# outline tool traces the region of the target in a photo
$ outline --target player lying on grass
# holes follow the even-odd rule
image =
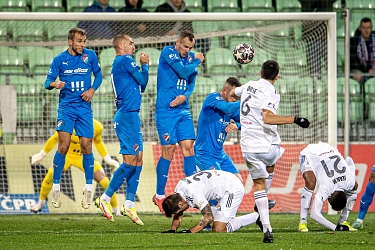
[[[74,130],[71,139],[69,149],[67,154],[63,172],[66,172],[73,165],[83,171],[82,159],[82,154],[78,136],[76,136]],[[102,123],[94,119],[94,139],[93,137],[94,144],[100,154],[103,158],[105,162],[115,170],[119,167],[119,163],[111,158],[102,139],[102,135],[103,127]],[[37,204],[30,208],[31,211],[35,213],[41,211],[49,192],[51,191],[53,182],[53,172],[54,170],[52,164],[43,180],[40,192],[40,197]],[[45,157],[54,147],[58,141],[58,137],[57,132],[49,138],[40,152],[32,156],[31,163],[33,165],[37,163]],[[109,179],[105,175],[103,168],[97,160],[94,160],[94,179],[105,191],[109,184]],[[114,209],[116,214],[119,214],[117,199],[116,194],[111,201],[111,205]]]
[[[319,142],[318,144],[310,144],[300,152],[300,169],[305,182],[305,186],[301,195],[301,201],[300,222],[298,232],[308,232],[307,221],[308,211],[311,203],[312,197],[316,184],[318,184],[318,189],[315,195],[314,201],[311,207],[310,217],[323,226],[329,229],[339,231],[357,231],[346,221],[350,211],[353,207],[357,196],[356,192],[358,184],[355,179],[355,166],[353,161],[349,156],[345,160],[338,150],[326,143]],[[323,205],[327,199],[334,211],[341,211],[340,217],[337,225],[336,225],[324,218],[321,212]]]
[[[182,221],[183,213],[190,207],[196,208],[201,211],[202,217],[198,224],[187,230],[180,231],[180,233],[196,233],[202,230],[208,225],[213,222],[212,232],[233,232],[243,227],[258,222],[259,214],[255,212],[238,217],[235,217],[244,195],[244,187],[239,178],[231,173],[220,170],[205,170],[194,174],[179,181],[175,189],[175,193],[169,196],[163,201],[162,206],[167,217],[173,217],[171,229],[163,233],[176,233]],[[217,209],[212,209],[208,201],[215,200],[219,201],[219,205]]]

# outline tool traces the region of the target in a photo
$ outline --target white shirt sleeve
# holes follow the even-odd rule
[[[275,114],[277,114],[277,110],[279,105],[280,100],[280,96],[277,94],[273,92],[272,92],[265,98],[264,102],[261,107],[261,109],[266,109],[270,111]]]
[[[236,96],[241,97],[243,90],[245,85],[241,85],[240,87],[236,87],[234,93],[235,91]]]
[[[311,205],[310,217],[316,221],[316,222],[325,227],[332,230],[335,230],[336,226],[336,225],[326,219],[321,213],[324,201],[318,198],[322,197],[319,195],[320,196],[315,195],[315,197],[312,206]]]

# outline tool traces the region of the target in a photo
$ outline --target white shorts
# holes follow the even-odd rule
[[[281,145],[272,145],[267,153],[259,153],[243,152],[243,156],[252,178],[253,179],[267,178],[269,175],[266,169],[267,166],[272,166],[277,162],[284,152],[286,150],[283,148],[279,146]]]
[[[233,218],[236,216],[236,213],[243,199],[244,193],[244,188],[241,182],[242,189],[238,189],[238,190],[232,193],[227,192],[220,200],[218,209],[214,217],[214,221],[220,222],[227,223]]]

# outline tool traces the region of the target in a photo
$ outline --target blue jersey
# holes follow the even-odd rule
[[[148,65],[143,63],[142,67],[142,71],[140,71],[140,67],[136,63],[134,59],[131,55],[128,54],[124,55],[120,55],[116,56],[113,62],[111,75],[112,81],[113,90],[115,95],[116,100],[115,100],[118,111],[123,111],[128,112],[135,111],[139,111],[141,103],[142,97],[142,92],[144,92],[146,85],[148,81]]]
[[[91,105],[91,102],[87,102],[82,99],[81,96],[82,93],[92,87],[91,82],[91,77],[92,73],[96,74],[101,73],[101,71],[97,56],[93,50],[87,49],[85,48],[81,55],[73,56],[69,54],[67,50],[61,53],[53,59],[47,76],[50,80],[55,81],[57,77],[67,84],[60,90],[59,101],[60,105],[71,103],[78,103],[82,104]],[[45,87],[48,89],[53,89],[48,86]]]
[[[201,62],[199,59],[194,59],[194,53],[190,52],[188,54],[185,58],[181,57],[176,49],[172,46],[166,46],[162,51],[160,55],[158,68],[157,81],[157,90],[156,109],[170,109],[170,104],[178,95],[184,95],[187,97],[186,101],[174,108],[183,109],[189,109],[188,98],[193,91],[195,86],[196,75],[198,74],[197,67]]]
[[[219,93],[210,93],[206,98],[204,102],[198,119],[197,134],[194,148],[196,152],[202,151],[207,154],[208,153],[217,155],[218,154],[225,154],[223,148],[223,144],[226,138],[227,134],[225,129],[230,123],[232,118],[237,124],[239,127],[240,117],[239,109],[240,107],[240,101],[228,103],[224,100]]]

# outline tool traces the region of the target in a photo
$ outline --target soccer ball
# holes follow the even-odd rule
[[[254,56],[254,50],[251,45],[250,45],[247,43],[240,43],[242,44],[238,44],[234,49],[233,53],[233,57],[237,63],[242,64],[247,64],[251,62]]]

